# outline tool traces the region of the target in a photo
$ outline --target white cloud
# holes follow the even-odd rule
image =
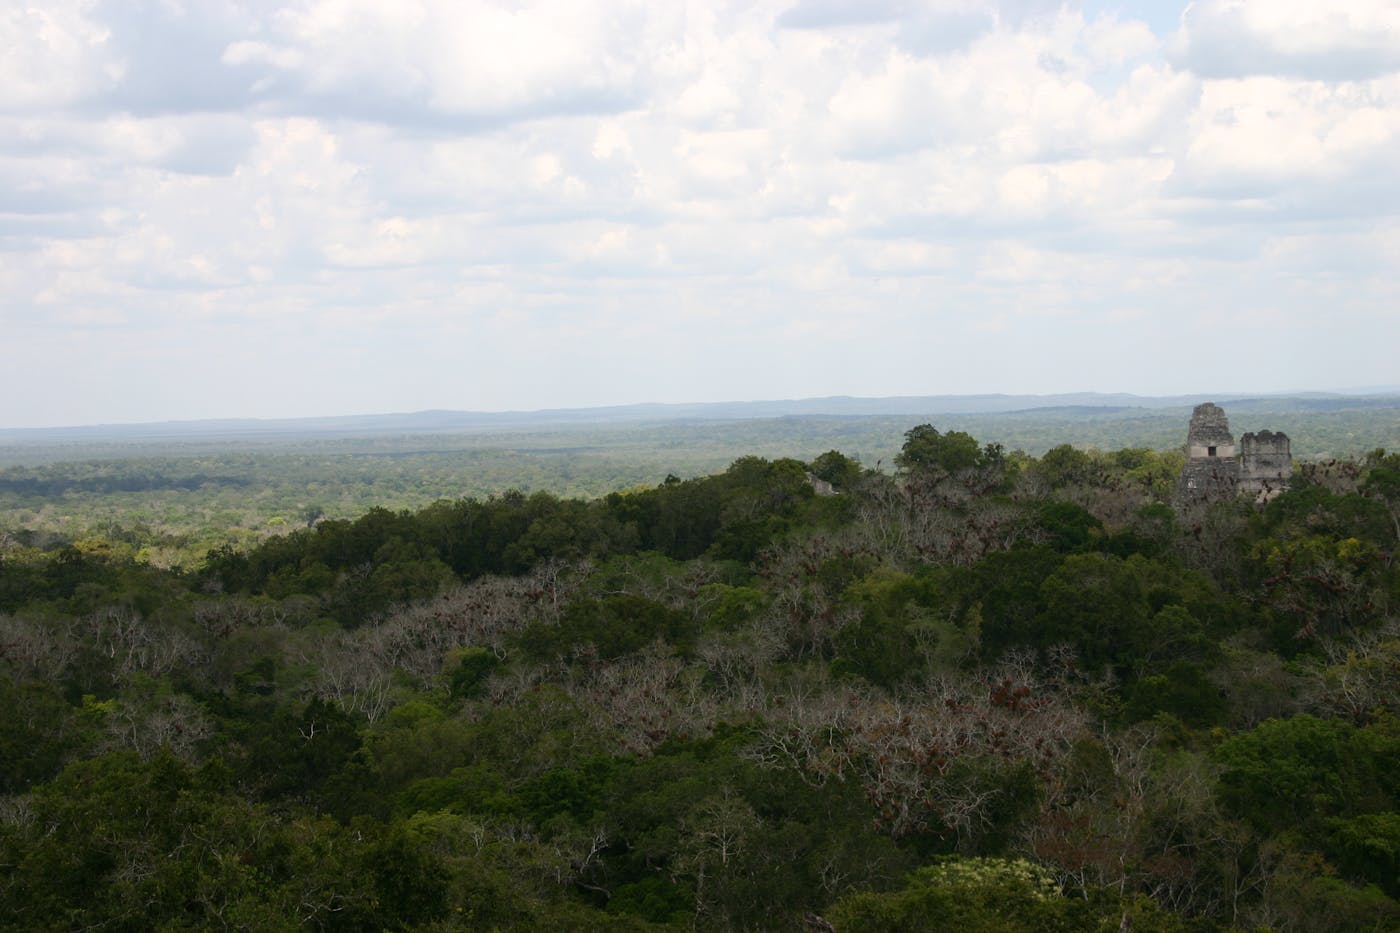
[[[1335,214],[1376,213],[1391,215],[1400,207],[1393,156],[1400,144],[1400,102],[1394,82],[1364,86],[1260,77],[1209,82],[1192,117],[1192,132],[1166,190],[1175,195],[1201,197],[1222,203],[1241,202],[1258,217],[1278,221],[1280,212],[1318,221]]]
[[[441,407],[522,407],[661,399],[1093,388],[1182,392],[1229,368],[1239,345],[1298,355],[1312,347],[1321,384],[1392,381],[1373,346],[1395,342],[1400,73],[1386,63],[1395,5],[1355,3],[1330,19],[1326,5],[1183,3],[1175,37],[1131,6],[962,0],[851,5],[785,1],[677,3],[309,0],[279,5],[212,1],[198,4],[38,3],[0,16],[0,312],[14,364],[0,378],[1,399],[62,363],[121,391],[54,391],[43,408],[0,409],[0,423]],[[1195,346],[1179,315],[1218,316],[1227,308],[1221,352],[1198,374],[1167,364]],[[1370,329],[1364,340],[1318,323],[1311,309],[1324,305]],[[233,391],[251,373],[266,389]],[[1240,375],[1240,388],[1277,387]]]
[[[1390,0],[1348,0],[1342,4],[1308,0],[1194,0],[1185,11],[1183,26],[1172,47],[1172,59],[1206,77],[1223,78],[1259,75],[1326,80],[1364,80],[1400,70],[1400,5]]]
[[[0,112],[37,113],[71,104],[120,74],[120,66],[109,58],[105,47],[109,34],[102,26],[84,17],[85,2],[12,3],[0,12]]]
[[[665,16],[647,15],[647,6],[611,2],[505,4],[494,2],[411,2],[386,4],[372,0],[316,0],[283,10],[267,20],[267,39],[233,41],[223,52],[229,64],[262,64],[282,73],[289,86],[300,88],[307,100],[280,98],[281,106],[309,106],[315,111],[411,122],[455,118],[491,123],[556,113],[613,111],[629,105],[640,93],[647,47],[667,40],[671,25]]]

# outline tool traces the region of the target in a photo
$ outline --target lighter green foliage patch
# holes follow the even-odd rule
[[[912,877],[917,881],[931,886],[986,887],[1009,884],[1038,900],[1048,900],[1062,895],[1061,887],[1050,870],[1025,859],[948,857],[937,863],[917,870]]]

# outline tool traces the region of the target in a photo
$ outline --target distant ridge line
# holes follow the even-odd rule
[[[464,410],[432,409],[414,412],[273,419],[231,418],[33,428],[0,428],[0,445],[21,445],[114,441],[248,439],[277,439],[292,436],[351,437],[371,435],[485,431],[585,425],[711,421],[719,422],[788,417],[914,417],[930,419],[941,416],[1052,413],[1083,415],[1187,409],[1205,400],[1242,409],[1313,411],[1352,408],[1400,408],[1400,386],[1363,394],[1312,391],[1284,394],[1209,393],[1173,396],[1138,396],[1126,393],[1064,393],[1045,395],[988,394],[874,397],[830,396],[791,400],[683,403],[636,403],[627,405],[490,412]]]

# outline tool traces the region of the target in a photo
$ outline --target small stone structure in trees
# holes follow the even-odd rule
[[[1266,501],[1287,489],[1292,471],[1292,462],[1290,440],[1285,433],[1265,430],[1256,433],[1245,433],[1240,440],[1240,492],[1252,495],[1259,501]]]
[[[1292,471],[1290,440],[1286,434],[1266,430],[1244,434],[1237,446],[1224,410],[1217,405],[1207,402],[1195,407],[1189,426],[1186,447],[1186,463],[1178,480],[1175,497],[1178,506],[1199,505],[1244,494],[1261,503],[1286,490]]]

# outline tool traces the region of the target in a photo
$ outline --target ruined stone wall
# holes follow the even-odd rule
[[[1195,407],[1190,423],[1185,447],[1187,460],[1177,484],[1175,498],[1178,505],[1184,507],[1233,497],[1238,491],[1240,464],[1236,456],[1235,440],[1229,429],[1228,419],[1223,409],[1212,403],[1204,403]]]
[[[1240,438],[1240,492],[1249,494],[1262,501],[1266,501],[1287,488],[1292,471],[1291,444],[1287,434],[1265,430],[1257,433],[1247,433]]]
[[[1178,480],[1176,491],[1176,500],[1179,505],[1201,504],[1235,497],[1239,490],[1239,463],[1236,458],[1200,457],[1188,459]]]
[[[1208,447],[1229,448],[1229,454],[1218,451],[1217,455],[1230,456],[1234,454],[1235,440],[1229,429],[1228,418],[1223,409],[1212,403],[1206,402],[1194,408],[1189,427],[1187,443],[1189,448],[1201,450],[1200,456],[1208,456]]]

